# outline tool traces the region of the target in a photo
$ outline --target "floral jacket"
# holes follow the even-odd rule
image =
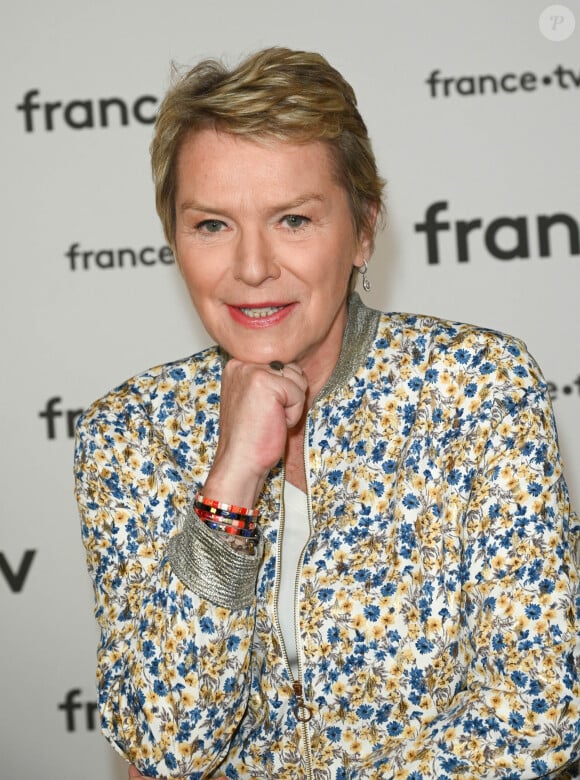
[[[102,729],[110,742],[145,774],[156,777],[344,780],[542,777],[578,757],[580,717],[578,573],[572,552],[580,527],[569,505],[545,383],[521,342],[499,333],[423,316],[384,314],[366,308],[353,295],[340,363],[308,415],[305,445],[311,535],[301,557],[295,607],[299,673],[293,680],[279,629],[276,604],[284,517],[280,502],[284,476],[283,463],[271,472],[260,498],[262,540],[253,557],[235,551],[187,511],[194,492],[203,486],[217,444],[223,356],[217,347],[149,371],[125,383],[89,409],[78,426],[75,475],[89,570],[93,579],[101,638],[98,653],[98,687]]]

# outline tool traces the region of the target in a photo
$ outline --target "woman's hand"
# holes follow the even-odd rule
[[[128,776],[129,780],[147,780],[146,776],[143,776],[134,765],[129,765]],[[226,776],[221,776],[215,779],[218,780],[227,780]]]
[[[300,423],[304,414],[308,382],[298,364],[287,364],[280,370],[263,365],[245,363],[232,358],[224,368],[221,395],[220,434],[216,456],[203,491],[210,498],[245,506],[253,506],[269,471],[283,456],[289,431]]]

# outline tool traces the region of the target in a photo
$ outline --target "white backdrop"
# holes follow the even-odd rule
[[[551,384],[568,478],[577,507],[580,502],[580,250],[577,243],[580,220],[580,0],[567,0],[579,27],[566,41],[550,41],[537,25],[546,3],[535,0],[441,0],[294,0],[291,4],[274,0],[168,0],[51,0],[14,0],[3,7],[0,82],[2,257],[2,330],[3,334],[0,571],[0,779],[121,780],[126,770],[99,734],[93,709],[96,633],[72,487],[72,425],[79,410],[128,376],[157,363],[189,354],[208,343],[168,256],[154,210],[147,154],[155,105],[168,84],[171,60],[187,65],[205,56],[224,56],[230,61],[265,45],[282,45],[321,51],[353,83],[388,185],[389,226],[379,240],[369,274],[374,287],[365,300],[383,309],[426,312],[494,327],[523,337]],[[437,255],[428,252],[426,231],[420,229],[429,213],[449,228],[436,231]],[[545,217],[555,217],[557,223],[548,232],[546,245]],[[548,19],[547,34],[565,28]]]

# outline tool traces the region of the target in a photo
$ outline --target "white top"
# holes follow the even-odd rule
[[[295,589],[298,564],[303,549],[310,535],[308,516],[307,495],[286,480],[284,487],[284,513],[285,517],[281,553],[281,575],[278,599],[278,616],[284,644],[293,673],[297,674],[297,655],[295,635]]]

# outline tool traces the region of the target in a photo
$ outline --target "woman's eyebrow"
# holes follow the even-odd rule
[[[267,214],[273,214],[290,211],[294,210],[312,202],[322,203],[328,199],[320,193],[306,193],[293,199],[269,206],[265,210]],[[195,200],[188,200],[179,205],[179,211],[182,212],[191,210],[208,213],[213,213],[227,215],[230,210],[226,207],[214,206]]]

